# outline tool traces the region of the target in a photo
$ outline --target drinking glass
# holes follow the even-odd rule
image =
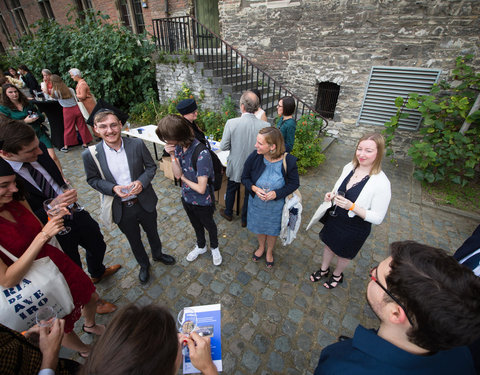
[[[130,186],[126,186],[121,188],[121,192],[124,194],[128,194],[135,188],[135,184],[131,184]]]
[[[36,323],[41,327],[52,327],[55,320],[56,320],[57,316],[57,315],[53,308],[49,306],[43,306],[38,309],[36,313]]]
[[[61,214],[63,210],[62,209],[59,205],[60,202],[55,198],[51,198],[44,201],[43,204],[44,209],[48,216],[48,220],[50,220],[55,217]],[[70,232],[71,231],[71,227],[67,226],[64,227],[66,228],[57,233],[60,235],[64,235]]]
[[[84,207],[78,203],[78,201],[68,206],[68,208],[73,212],[79,212],[85,209],[84,208]],[[61,186],[61,190],[64,192],[75,189],[71,183],[70,182],[66,182],[65,184]]]
[[[271,186],[270,183],[266,182],[265,182],[261,185],[261,189],[266,193],[264,194],[268,194],[271,190]],[[265,202],[266,205],[267,203],[267,201],[263,201]]]
[[[345,197],[345,192],[343,191],[337,191],[337,192],[334,197],[333,199],[338,196],[341,197]],[[336,217],[338,214],[336,212],[337,205],[336,204],[334,210],[329,213],[332,217]]]
[[[186,307],[178,313],[177,320],[177,327],[179,332],[184,335],[188,337],[191,333],[197,329],[197,314],[192,308]],[[184,355],[188,355],[188,348],[186,345],[182,350]]]

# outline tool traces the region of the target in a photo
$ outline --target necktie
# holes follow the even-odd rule
[[[480,260],[480,253],[477,253],[464,261],[463,264],[473,270],[477,267],[479,266]]]
[[[38,171],[29,163],[23,163],[23,166],[27,169],[31,176],[42,192],[47,198],[54,198],[58,195],[57,194],[53,188],[43,175],[43,174]]]

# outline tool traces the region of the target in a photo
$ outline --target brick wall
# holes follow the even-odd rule
[[[72,0],[49,0],[56,20],[61,24],[66,24],[74,22],[76,15],[76,3]],[[165,0],[146,0],[147,7],[142,9],[146,30],[152,34],[152,19],[166,17],[165,8]],[[118,22],[120,15],[116,0],[91,0],[94,10],[99,11],[110,16],[109,22]],[[169,16],[181,16],[193,12],[193,0],[168,0]],[[28,23],[30,25],[39,20],[41,17],[40,9],[37,0],[19,0]],[[0,10],[6,23],[11,35],[16,38],[16,35],[11,18],[4,1],[0,1]],[[6,49],[10,45],[3,33],[0,33],[0,40]],[[68,21],[67,14],[72,8],[74,10],[71,12],[72,20]]]

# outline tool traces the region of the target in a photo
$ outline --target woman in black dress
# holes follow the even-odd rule
[[[330,264],[334,257],[338,257],[337,264],[330,278],[324,283],[324,287],[328,289],[335,288],[338,284],[343,282],[343,272],[349,263],[357,254],[363,245],[371,231],[371,224],[381,224],[387,212],[391,196],[390,182],[381,167],[385,144],[383,136],[377,133],[373,133],[365,136],[360,139],[357,145],[353,160],[344,167],[341,176],[337,181],[332,192],[325,193],[325,202],[332,202],[336,205],[334,216],[331,216],[332,208],[325,213],[321,220],[324,226],[320,233],[320,238],[325,245],[321,269],[311,274],[310,278],[311,282],[317,282],[330,275]],[[314,216],[313,221],[319,218]]]

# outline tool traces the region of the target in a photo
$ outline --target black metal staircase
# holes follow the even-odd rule
[[[295,99],[296,107],[295,118],[305,114],[313,113],[323,119],[325,126],[328,125],[328,120],[322,116],[312,107],[307,104],[263,70],[257,66],[235,48],[223,40],[192,16],[153,19],[154,40],[158,50],[171,54],[185,54],[192,55],[196,61],[203,62],[205,68],[212,70],[214,76],[220,77],[223,85],[229,85],[232,89],[232,93],[241,93],[246,90],[258,89],[262,95],[262,107],[269,117],[275,117],[278,100],[284,96],[291,96]]]

